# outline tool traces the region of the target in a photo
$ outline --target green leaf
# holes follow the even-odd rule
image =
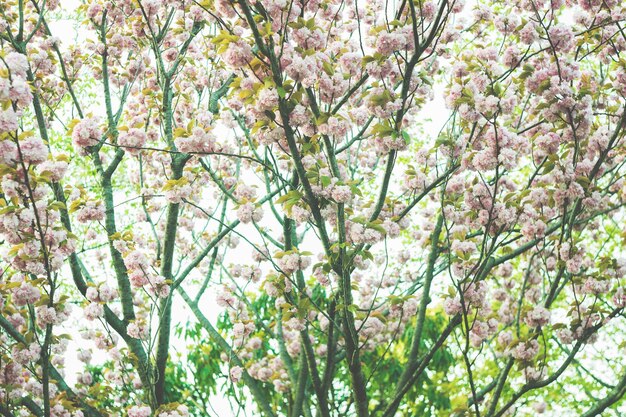
[[[402,136],[404,140],[407,145],[410,143],[410,137],[408,133],[404,129],[402,132]]]

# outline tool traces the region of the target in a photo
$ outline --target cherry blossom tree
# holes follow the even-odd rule
[[[0,0],[0,414],[5,417],[206,416],[242,412],[266,417],[405,416],[621,415],[620,401],[626,392],[625,281],[626,125],[626,3],[613,0],[516,0],[512,2],[447,0],[256,0],[83,0],[74,7],[57,0]]]

